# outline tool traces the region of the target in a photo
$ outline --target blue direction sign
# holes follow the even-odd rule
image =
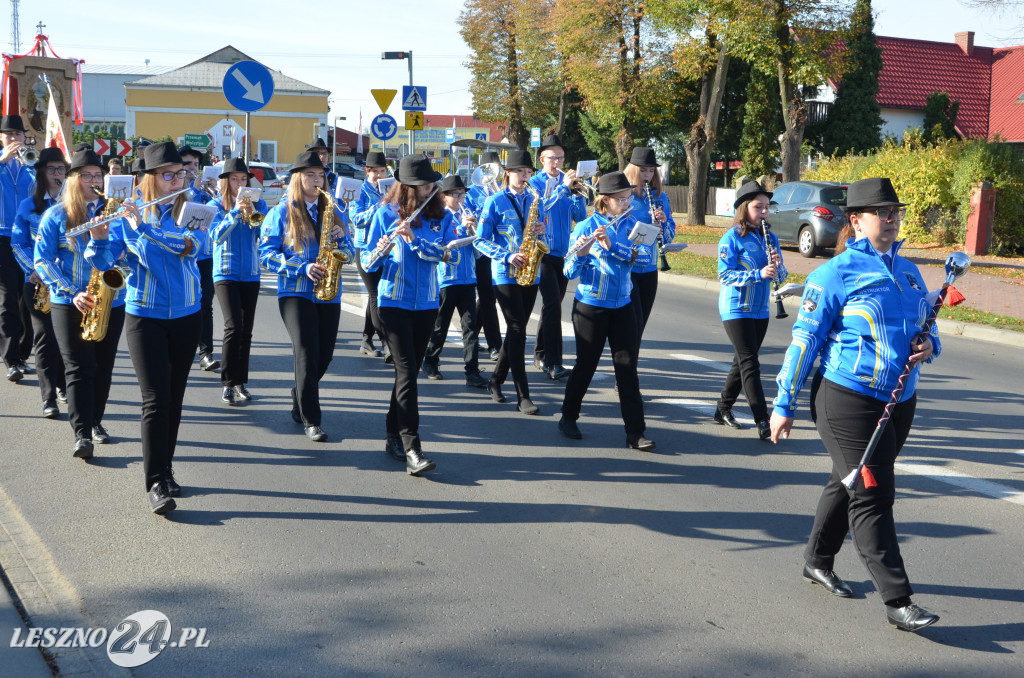
[[[425,111],[427,106],[427,88],[424,86],[403,86],[402,95],[402,106],[403,110],[412,111]]]
[[[382,114],[375,117],[371,123],[371,130],[374,136],[383,141],[387,141],[396,135],[398,128],[396,121],[392,116],[386,114]]]
[[[274,91],[273,77],[269,70],[260,63],[253,61],[242,61],[232,65],[225,74],[223,82],[224,95],[231,106],[238,110],[245,112],[255,111],[263,108],[270,100]]]

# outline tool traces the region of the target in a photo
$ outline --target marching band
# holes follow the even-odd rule
[[[519,413],[537,416],[525,370],[527,327],[539,293],[542,305],[533,362],[551,380],[566,380],[557,429],[572,441],[585,437],[576,423],[605,346],[609,346],[627,447],[647,452],[656,446],[647,436],[638,369],[641,340],[657,294],[660,247],[674,240],[676,229],[651,148],[635,147],[625,171],[606,173],[594,187],[563,166],[566,153],[557,134],[546,137],[539,150],[540,173],[527,150],[483,154],[469,187],[460,176],[442,177],[423,154],[402,157],[392,177],[383,153],[369,152],[362,189],[349,191],[326,164],[326,147],[319,139],[295,158],[285,198],[269,211],[244,159],[227,159],[209,182],[197,182],[204,154],[169,142],[150,144],[131,168],[137,185],[114,196],[104,193],[104,163],[91,149],[78,149],[69,161],[53,147],[24,160],[24,128],[18,115],[0,120],[0,348],[12,382],[24,378],[22,305],[27,303],[44,417],[56,418],[66,398],[76,458],[92,459],[95,445],[112,441],[102,423],[123,328],[141,392],[141,436],[145,488],[151,512],[162,516],[175,508],[182,489],[174,477],[173,462],[188,375],[198,350],[202,369],[220,370],[222,401],[231,407],[252,400],[247,385],[261,270],[275,276],[279,313],[292,342],[294,378],[290,413],[312,442],[325,442],[319,386],[334,356],[340,321],[341,267],[354,264],[368,294],[359,353],[385,359],[395,373],[383,429],[385,453],[404,463],[408,475],[419,476],[436,468],[421,440],[418,375],[442,380],[439,364],[448,328],[456,309],[461,323],[466,386],[486,390],[494,402],[507,402],[501,387],[511,373]],[[890,624],[913,632],[938,618],[913,604],[892,520],[893,464],[913,421],[916,367],[940,354],[938,336],[913,332],[926,291],[915,266],[897,255],[900,204],[888,180],[870,179],[849,186],[852,237],[809,280],[771,414],[761,383],[758,354],[768,326],[770,287],[786,279],[778,241],[765,221],[772,192],[752,181],[737,190],[734,223],[719,241],[720,314],[735,355],[714,414],[715,423],[741,429],[731,410],[742,390],[763,441],[788,438],[799,392],[819,352],[823,363],[811,381],[811,412],[833,461],[832,477],[821,496],[802,576],[842,598],[851,594],[831,565],[848,532],[884,598]],[[840,483],[863,449],[897,371],[909,360],[913,376],[864,475],[875,485],[849,490]],[[888,353],[863,356],[864,314],[879,307],[886,314],[877,324],[892,325]],[[561,305],[569,280],[576,280],[571,318],[575,337],[575,366],[563,367]],[[905,287],[874,286],[876,299],[851,292],[857,285],[899,275],[913,282]],[[212,301],[216,295],[224,320],[221,360],[213,358]],[[489,379],[479,370],[480,331],[495,366]],[[207,209],[210,219],[194,229],[183,213]],[[504,315],[506,334],[500,337],[494,299]]]

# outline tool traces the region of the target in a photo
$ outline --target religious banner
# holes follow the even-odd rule
[[[47,116],[50,105],[50,90],[55,100],[53,103],[63,130],[71,130],[73,124],[81,124],[81,84],[80,69],[82,61],[77,59],[60,59],[52,50],[45,35],[40,34],[35,37],[34,46],[24,55],[3,55],[4,63],[3,81],[0,90],[3,94],[3,115],[17,114],[22,117],[26,130],[26,137],[36,140],[36,145],[41,148],[47,135]],[[50,84],[49,88],[44,80],[43,75],[48,77]],[[53,56],[46,56],[47,51]]]

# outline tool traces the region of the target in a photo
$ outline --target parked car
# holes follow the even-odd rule
[[[772,231],[783,245],[795,245],[803,257],[814,258],[824,248],[835,248],[838,235],[847,222],[845,211],[847,185],[831,182],[797,181],[784,184],[775,189],[769,208]]]
[[[263,188],[263,198],[266,203],[268,208],[275,207],[284,195],[284,182],[279,178],[271,165],[262,162],[254,161],[249,163],[249,169],[261,183]]]
[[[348,162],[336,162],[332,164],[333,171],[339,176],[353,178],[362,180],[366,178],[366,172],[361,166]]]

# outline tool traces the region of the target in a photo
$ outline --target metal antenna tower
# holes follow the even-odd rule
[[[18,8],[20,0],[11,0],[12,8],[12,31],[11,29],[13,53],[20,53],[19,19]]]

